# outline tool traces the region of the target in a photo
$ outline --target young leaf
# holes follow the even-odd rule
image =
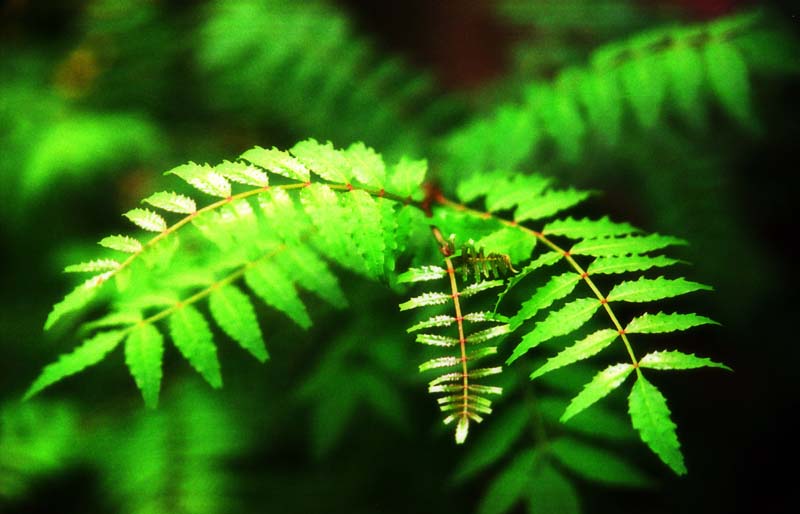
[[[629,255],[631,256],[619,256],[599,257],[592,262],[587,270],[588,274],[617,274],[629,272],[644,271],[654,267],[667,267],[682,262],[682,261],[663,256]]]
[[[549,447],[552,454],[563,465],[569,470],[586,479],[615,486],[638,487],[652,485],[651,479],[638,469],[613,453],[601,448],[589,445],[571,437],[562,437],[550,443]]]
[[[207,322],[201,313],[191,305],[184,305],[176,310],[169,318],[169,326],[170,334],[176,347],[196,370],[200,373],[213,388],[218,388],[222,387],[222,381],[216,347],[213,341],[213,337]]]
[[[579,242],[570,249],[570,253],[576,255],[607,256],[614,256],[645,253],[667,247],[673,245],[683,245],[688,244],[683,240],[678,238],[656,234],[650,234],[643,236],[631,236],[616,238],[616,237],[586,240]]]
[[[451,296],[445,293],[424,293],[421,295],[413,298],[399,305],[400,310],[402,311],[425,306],[436,305],[443,304],[451,300]]]
[[[514,350],[511,356],[507,359],[506,364],[510,364],[529,350],[552,338],[567,334],[583,326],[601,306],[600,302],[595,298],[584,298],[575,300],[565,305],[557,311],[551,311],[543,321],[535,325],[534,329],[523,337],[522,341]]]
[[[629,281],[623,282],[615,286],[608,295],[607,299],[609,302],[614,301],[639,302],[648,302],[677,296],[700,290],[713,290],[710,286],[686,280],[682,278],[674,279],[667,279],[663,277],[659,277],[655,279],[649,279],[643,277],[635,281]]]
[[[687,354],[677,351],[657,351],[649,353],[643,357],[639,362],[640,367],[662,370],[676,370],[693,369],[703,367],[711,367],[724,369],[732,371],[729,367],[723,364],[715,362],[707,358],[698,357],[692,354]]]
[[[49,386],[71,375],[78,373],[86,368],[99,362],[111,351],[117,346],[124,336],[125,331],[113,331],[101,332],[83,342],[84,343],[70,353],[61,355],[57,361],[45,367],[39,376],[25,393],[24,399],[27,400]]]
[[[565,349],[555,356],[548,359],[548,361],[530,375],[530,379],[532,380],[549,372],[590,357],[600,352],[608,346],[619,337],[619,333],[613,329],[601,329],[589,335],[572,346]]]
[[[634,369],[632,364],[619,363],[621,364],[611,365],[604,370],[596,374],[592,381],[585,385],[582,391],[576,396],[571,401],[561,418],[561,423],[565,422],[580,412],[606,396],[623,383],[626,378]]]
[[[149,408],[157,407],[162,377],[163,338],[159,331],[150,322],[138,326],[130,332],[125,343],[125,361],[138,387],[141,391],[145,404]]]
[[[632,320],[625,329],[625,333],[665,333],[684,330],[697,326],[709,324],[719,325],[718,323],[706,317],[698,315],[693,313],[687,314],[674,313],[670,314],[660,312],[656,314],[651,314],[647,313]]]
[[[142,250],[142,246],[140,242],[132,237],[120,235],[115,235],[111,236],[107,236],[98,243],[102,246],[127,253],[135,253]]]
[[[193,199],[183,195],[172,192],[157,192],[142,201],[154,207],[162,209],[171,212],[190,214],[196,211],[196,205]]]
[[[676,427],[671,419],[666,400],[659,390],[639,374],[629,396],[629,411],[633,427],[638,430],[641,438],[676,474],[682,475],[687,473],[676,432]]]
[[[268,353],[265,347],[260,327],[257,320],[254,308],[249,298],[237,287],[229,284],[215,290],[209,296],[209,309],[213,318],[226,334],[239,344],[243,348],[252,354],[260,363],[268,360]]]
[[[144,230],[155,232],[163,232],[167,227],[166,221],[159,215],[154,212],[147,209],[135,208],[122,215],[126,217],[132,222]]]

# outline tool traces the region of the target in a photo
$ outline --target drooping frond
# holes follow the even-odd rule
[[[156,406],[160,389],[165,335],[169,337],[188,363],[215,388],[222,385],[221,367],[209,317],[237,344],[263,362],[268,356],[251,294],[305,330],[313,324],[302,290],[339,309],[347,303],[331,265],[341,266],[368,278],[390,281],[398,252],[404,247],[410,221],[423,215],[420,208],[405,207],[415,203],[425,169],[424,163],[405,160],[388,168],[380,156],[360,143],[343,150],[307,139],[288,151],[256,147],[244,153],[241,160],[216,165],[188,163],[168,171],[201,193],[197,198],[169,191],[154,193],[142,201],[157,210],[137,207],[124,215],[143,231],[155,233],[149,239],[123,235],[107,236],[99,244],[122,255],[119,259],[103,258],[67,267],[67,271],[95,274],[54,307],[45,325],[48,329],[67,315],[75,316],[92,303],[105,306],[108,314],[86,323],[84,344],[47,368],[26,394],[31,397],[45,387],[100,361],[124,339],[126,362],[148,406]]]
[[[419,366],[419,371],[442,370],[443,374],[430,381],[428,391],[433,394],[442,395],[437,400],[441,411],[445,413],[444,424],[456,423],[455,442],[461,445],[467,438],[470,420],[480,423],[483,415],[492,413],[491,400],[486,395],[501,394],[503,388],[476,384],[476,379],[502,372],[500,367],[474,368],[474,362],[497,353],[497,346],[478,346],[487,341],[509,333],[509,325],[498,322],[486,312],[468,313],[463,306],[463,300],[483,291],[502,286],[503,280],[482,280],[481,274],[502,276],[512,269],[510,264],[484,271],[482,263],[470,261],[483,257],[483,250],[477,255],[470,243],[460,255],[460,266],[475,268],[475,281],[464,288],[470,275],[465,271],[460,286],[452,246],[454,238],[445,241],[437,227],[432,227],[445,260],[445,268],[430,266],[409,269],[398,278],[400,282],[412,283],[416,282],[449,281],[449,293],[439,292],[429,292],[400,304],[400,311],[433,305],[452,304],[452,313],[436,315],[409,328],[407,332],[417,332],[424,329],[448,327],[448,335],[423,333],[416,334],[416,342],[448,351],[450,355],[432,358]],[[488,328],[468,333],[465,327],[473,323],[495,323]],[[509,257],[491,253],[499,260],[506,263]]]
[[[750,75],[762,68],[762,62],[787,61],[783,68],[772,72],[799,71],[795,61],[786,50],[797,46],[788,38],[783,43],[763,35],[776,35],[777,29],[767,28],[760,13],[747,13],[691,27],[671,27],[647,31],[626,41],[611,43],[594,51],[586,67],[570,67],[561,71],[553,82],[530,83],[523,102],[501,105],[490,117],[477,120],[451,134],[446,144],[448,164],[462,176],[488,169],[520,169],[525,162],[545,163],[553,146],[560,162],[576,163],[590,142],[614,147],[623,145],[626,131],[667,127],[671,116],[679,118],[690,126],[704,126],[709,98],[741,126],[752,127],[755,118],[751,104]]]

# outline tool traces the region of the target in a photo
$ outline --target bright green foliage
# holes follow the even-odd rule
[[[684,330],[697,326],[717,323],[706,317],[695,314],[685,314],[673,313],[671,314],[660,312],[656,314],[651,314],[647,313],[632,320],[625,329],[626,333],[660,333]]]
[[[146,405],[152,408],[157,406],[161,384],[162,374],[163,337],[154,325],[142,324],[131,331],[127,337],[125,344],[125,360],[137,385],[141,391]]]
[[[600,307],[599,301],[595,298],[583,298],[570,302],[557,311],[551,311],[545,319],[536,325],[532,331],[526,334],[507,361],[509,364],[531,349],[552,338],[567,334],[576,330],[586,323]]]
[[[623,383],[627,377],[634,369],[631,364],[622,363],[613,365],[598,373],[570,403],[561,418],[562,422],[565,422],[577,414],[586,409],[609,394]]]
[[[467,176],[489,169],[517,169],[527,162],[546,162],[549,145],[555,146],[560,161],[575,163],[584,155],[584,148],[596,142],[608,146],[621,146],[624,140],[620,135],[626,132],[669,126],[669,115],[674,113],[692,126],[703,126],[708,101],[712,100],[731,117],[745,127],[755,126],[751,106],[749,69],[758,68],[762,59],[773,61],[777,55],[784,55],[785,49],[781,44],[759,45],[760,54],[749,50],[763,35],[763,19],[759,14],[747,13],[691,27],[668,27],[650,30],[624,41],[611,43],[594,51],[588,59],[590,65],[580,65],[559,69],[556,78],[550,82],[535,82],[530,85],[522,103],[499,105],[491,116],[478,119],[451,134],[446,144],[449,166]],[[593,4],[586,19],[593,28],[598,17]]]
[[[219,362],[217,356],[216,347],[213,342],[213,337],[207,322],[201,313],[191,305],[179,306],[169,319],[169,326],[170,334],[177,348],[195,369],[199,373],[208,381],[211,386],[217,388],[222,386],[222,381]]]
[[[215,290],[209,296],[209,309],[214,319],[225,332],[244,349],[248,351],[261,362],[267,361],[268,355],[256,316],[254,308],[249,298],[234,285],[229,284]]]
[[[696,357],[695,355],[687,354],[677,351],[659,351],[650,353],[641,358],[639,363],[641,368],[647,368],[663,370],[675,370],[692,369],[704,367],[712,367],[730,370],[730,368],[722,364],[713,361],[707,358]]]
[[[285,314],[303,329],[313,324],[301,288],[339,309],[348,303],[331,268],[331,262],[370,278],[388,280],[398,251],[405,247],[408,234],[399,227],[421,217],[423,213],[406,214],[406,196],[383,190],[383,182],[392,183],[396,169],[405,188],[418,187],[424,176],[424,162],[403,161],[393,169],[371,150],[358,143],[343,151],[309,139],[289,151],[255,148],[242,155],[252,164],[225,161],[217,167],[191,163],[169,170],[194,188],[219,200],[206,206],[185,194],[158,192],[145,200],[155,208],[186,216],[171,225],[158,213],[138,207],[125,215],[141,228],[159,233],[146,243],[125,235],[109,236],[100,245],[127,254],[127,260],[100,259],[68,267],[69,271],[101,272],[77,288],[52,309],[45,328],[49,328],[64,316],[82,311],[94,299],[105,301],[111,312],[84,325],[86,331],[114,327],[116,331],[97,335],[64,361],[47,368],[28,393],[33,395],[48,385],[101,360],[113,347],[107,334],[117,334],[118,341],[126,337],[126,361],[148,405],[156,405],[161,377],[163,342],[153,324],[165,318],[171,339],[190,364],[215,388],[223,385],[216,345],[206,316],[195,304],[207,298],[210,314],[224,332],[261,362],[268,357],[254,306],[246,294],[231,282],[241,279],[265,304]],[[316,177],[346,179],[349,183],[309,183],[312,171]],[[467,297],[497,283],[489,282],[464,291]],[[276,173],[284,183],[269,185],[268,173]],[[490,338],[501,334],[486,332],[475,337]],[[333,164],[344,168],[337,176]],[[371,189],[360,189],[361,182]]]
[[[639,302],[648,302],[681,295],[700,290],[711,290],[712,287],[682,279],[667,279],[663,277],[659,277],[655,279],[641,278],[635,281],[629,281],[623,282],[615,286],[609,293],[607,298],[609,302],[614,301]]]
[[[640,372],[629,396],[629,411],[634,428],[638,430],[643,441],[676,473],[680,475],[687,472],[675,430],[676,426],[671,420],[666,400],[659,390],[644,378]]]
[[[118,345],[125,335],[124,331],[110,331],[99,333],[86,341],[72,352],[61,356],[58,361],[45,367],[41,374],[31,386],[25,394],[26,399],[31,397],[50,385],[57,382],[66,377],[77,373],[99,362]]]
[[[572,346],[563,350],[557,355],[548,359],[547,363],[542,366],[532,373],[530,377],[532,379],[536,378],[548,372],[593,356],[603,350],[619,337],[619,333],[612,329],[601,329],[589,335]]]
[[[400,311],[432,308],[408,328],[428,356],[417,368],[439,373],[428,385],[448,423],[455,425],[455,441],[464,443],[471,423],[492,412],[490,396],[502,393],[503,387],[479,383],[482,378],[503,373],[502,367],[481,364],[502,350],[484,343],[521,331],[512,349],[504,350],[508,365],[568,337],[574,341],[530,374],[542,381],[604,351],[625,348],[632,362],[613,365],[596,375],[567,406],[565,397],[544,397],[548,423],[556,420],[552,407],[561,404],[563,423],[589,408],[620,385],[636,368],[675,369],[725,366],[680,352],[654,352],[637,361],[628,335],[672,332],[714,322],[696,314],[647,314],[634,318],[624,331],[610,307],[614,301],[648,302],[711,288],[685,279],[635,277],[617,282],[604,297],[591,278],[592,273],[626,274],[667,267],[679,261],[653,253],[684,241],[670,236],[642,234],[629,224],[600,219],[552,218],[590,196],[583,191],[557,189],[547,178],[498,172],[464,182],[458,189],[465,201],[484,201],[486,212],[445,200],[439,203],[424,202],[419,192],[426,163],[404,159],[389,167],[376,152],[359,143],[342,150],[309,138],[287,151],[257,147],[245,152],[240,160],[213,165],[189,163],[168,171],[212,199],[198,202],[190,193],[158,192],[144,201],[169,216],[138,207],[125,215],[142,229],[157,233],[144,242],[122,234],[102,239],[100,245],[124,255],[120,260],[104,257],[68,267],[68,271],[98,273],[53,307],[46,329],[68,314],[79,314],[93,301],[107,311],[82,326],[84,333],[98,332],[72,353],[46,368],[26,396],[102,360],[120,341],[125,340],[125,361],[148,406],[156,406],[161,387],[165,340],[156,324],[163,321],[177,350],[212,387],[222,387],[221,366],[208,314],[225,334],[262,363],[268,356],[256,307],[244,286],[266,306],[295,322],[288,329],[310,329],[316,300],[338,309],[348,305],[336,272],[340,267],[362,277],[389,284],[418,283],[439,284],[443,289],[419,293],[400,305]],[[323,455],[343,436],[349,417],[365,402],[394,424],[401,424],[401,402],[383,377],[353,368],[334,354],[301,396],[328,398],[315,406],[314,451]],[[515,414],[497,432],[508,448],[515,443],[529,415]],[[484,449],[456,476],[467,477],[499,459],[500,453]],[[433,229],[444,262],[430,264],[429,244],[418,241],[434,221],[446,230]],[[560,461],[579,474],[598,479],[597,468],[579,468],[575,455],[560,451]],[[353,380],[347,393],[331,396],[327,393],[344,368]],[[398,275],[394,270],[403,251],[422,264]],[[606,481],[631,485],[645,481],[632,474],[627,481],[609,476]],[[652,436],[642,438],[664,460],[666,454]],[[602,311],[605,328],[583,328]],[[566,428],[593,436],[585,421]],[[522,224],[541,219],[542,232]],[[496,312],[480,307],[487,295]],[[583,452],[599,456],[603,450],[592,447]],[[468,242],[457,249],[455,233]],[[572,245],[569,252],[558,245],[562,239]],[[626,470],[624,463],[613,461],[616,470]],[[516,309],[507,317],[500,307]]]

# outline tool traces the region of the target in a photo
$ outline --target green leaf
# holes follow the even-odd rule
[[[559,261],[562,257],[561,253],[553,252],[546,252],[538,257],[538,258],[532,261],[516,274],[510,278],[504,291],[499,294],[495,306],[494,311],[497,312],[499,305],[502,300],[508,293],[514,287],[532,272],[542,267],[551,265]]]
[[[27,400],[49,386],[59,381],[101,361],[110,352],[116,347],[125,335],[125,330],[101,332],[91,338],[84,341],[83,344],[70,353],[61,355],[57,361],[46,366],[39,376],[25,393],[24,399]]]
[[[159,331],[151,323],[144,323],[133,329],[128,336],[125,343],[125,361],[138,387],[141,391],[145,404],[149,408],[157,407],[162,378],[163,338]]]
[[[277,256],[276,262],[290,280],[329,304],[337,308],[345,308],[348,303],[337,278],[330,270],[326,262],[309,247],[300,245],[285,250]]]
[[[360,229],[351,223],[351,213],[339,203],[339,195],[326,185],[320,184],[314,184],[301,190],[300,198],[304,208],[314,224],[319,230],[319,236],[316,240],[318,249],[323,253],[344,266],[364,274],[367,266],[354,240],[354,231]]]
[[[632,364],[619,363],[608,367],[604,370],[596,374],[594,378],[588,383],[578,395],[573,398],[561,418],[561,422],[565,422],[574,416],[609,394],[615,389],[621,385],[627,377],[634,369]]]
[[[367,276],[374,278],[382,277],[384,273],[384,261],[386,248],[381,223],[381,211],[376,201],[365,191],[354,190],[344,194],[344,209],[349,212],[351,221],[355,226],[352,232],[352,239],[359,253],[363,258],[365,264]]]
[[[381,189],[385,187],[386,172],[384,162],[380,155],[371,148],[367,147],[360,141],[349,146],[346,151],[346,155],[349,161],[352,173],[360,184],[377,189]]]
[[[520,230],[504,227],[478,240],[475,244],[475,248],[485,248],[488,252],[508,255],[512,263],[528,260],[530,257],[537,240],[532,237],[521,237]]]
[[[561,424],[559,420],[569,400],[547,396],[538,396],[537,404],[544,420],[557,426],[562,430],[570,431],[589,437],[613,441],[629,441],[638,439],[638,435],[631,426],[629,420],[613,410],[596,405],[571,418],[565,423]]]
[[[492,481],[477,510],[478,514],[502,514],[508,511],[523,498],[529,487],[533,478],[533,472],[540,457],[540,453],[532,449],[528,449],[517,454],[513,461],[501,472]]]
[[[240,157],[245,160],[268,171],[299,182],[308,182],[310,179],[310,172],[303,164],[293,157],[287,152],[279,150],[275,148],[269,149],[264,149],[258,145],[242,154]]]
[[[750,86],[748,77],[747,64],[735,46],[724,40],[716,40],[704,47],[704,58],[706,63],[708,78],[711,87],[728,113],[739,122],[746,126],[752,123],[752,109],[750,103]]]
[[[212,196],[223,198],[231,197],[231,187],[229,182],[221,175],[208,165],[201,165],[191,162],[172,169],[164,174],[175,174],[192,186],[201,191]]]
[[[265,347],[261,330],[256,317],[255,310],[249,298],[237,287],[229,284],[216,289],[209,295],[209,308],[212,316],[222,330],[244,349],[249,352],[260,362],[265,362],[268,358],[268,353]]]
[[[142,201],[154,207],[162,209],[171,212],[190,214],[196,211],[196,205],[194,200],[186,196],[172,192],[157,192]]]
[[[580,203],[588,197],[591,193],[572,189],[565,190],[552,190],[547,192],[540,196],[537,196],[525,203],[519,205],[514,214],[514,220],[518,222],[529,220],[535,220],[548,217],[554,215],[563,210],[568,209]]]
[[[311,320],[305,306],[298,296],[293,284],[274,263],[264,261],[252,267],[245,272],[245,282],[265,303],[283,312],[302,328],[306,329],[311,326]]]
[[[571,437],[562,437],[550,443],[549,449],[554,457],[569,470],[584,478],[593,481],[616,486],[637,487],[652,485],[651,479],[638,469],[615,454],[604,449],[587,444]]]
[[[62,301],[55,304],[48,316],[44,326],[44,330],[48,330],[59,320],[67,314],[81,310],[93,300],[99,290],[99,286],[109,277],[111,272],[106,272],[95,276],[87,280],[68,293]]]
[[[530,417],[527,407],[521,404],[504,411],[502,415],[498,416],[486,430],[479,433],[476,440],[471,443],[464,456],[456,467],[453,478],[454,482],[463,482],[500,460],[513,445],[523,434]]]
[[[581,514],[578,493],[568,479],[564,476],[551,465],[542,465],[537,468],[534,475],[530,477],[530,482],[527,488],[528,514]]]
[[[581,298],[568,303],[557,311],[551,311],[544,320],[536,324],[533,330],[525,335],[506,362],[508,364],[520,357],[529,350],[552,338],[568,334],[584,325],[594,314],[600,308],[601,304],[596,298]]]
[[[342,184],[350,183],[351,179],[351,170],[348,162],[343,153],[334,149],[333,145],[329,142],[322,144],[313,139],[309,139],[298,143],[290,150],[294,157],[314,173],[326,180]]]
[[[216,347],[214,343],[212,334],[207,322],[201,313],[194,307],[190,305],[183,305],[172,314],[169,319],[169,326],[170,334],[175,345],[196,371],[202,375],[213,388],[218,388],[222,387],[222,381]]]
[[[617,285],[612,289],[607,298],[607,301],[646,302],[678,296],[700,290],[713,290],[710,286],[704,285],[699,283],[688,281],[682,278],[674,279],[667,279],[663,277],[659,277],[655,279],[641,278],[635,281],[631,281],[623,282]]]
[[[422,195],[421,186],[425,178],[427,170],[427,161],[423,160],[413,160],[403,157],[393,169],[389,181],[391,192],[402,197],[406,197],[418,198]]]
[[[643,357],[639,362],[639,367],[661,370],[679,370],[692,369],[706,367],[720,368],[732,371],[729,367],[723,364],[715,362],[707,358],[698,357],[692,354],[687,354],[677,351],[658,351],[649,353]]]
[[[511,175],[504,173],[487,174],[476,174],[479,178],[483,180],[486,197],[486,208],[489,212],[510,209],[517,205],[519,209],[536,211],[535,203],[541,198],[542,192],[550,185],[550,180],[540,175],[523,175],[519,174]],[[557,197],[559,192],[555,192]]]
[[[236,162],[222,161],[224,162],[213,167],[215,171],[230,181],[242,184],[253,186],[266,188],[269,184],[268,175],[255,167],[241,162]]]
[[[98,272],[111,271],[116,269],[121,265],[118,261],[111,259],[99,259],[67,266],[64,271],[67,272]]]
[[[687,244],[685,240],[669,236],[664,236],[657,234],[650,234],[645,236],[632,236],[617,238],[608,238],[585,240],[578,243],[570,249],[570,253],[576,255],[609,256],[615,256],[645,253],[674,245],[683,245]]]
[[[145,230],[155,232],[163,232],[167,227],[166,221],[159,215],[154,212],[147,209],[135,208],[122,215],[127,218],[136,225]]]
[[[633,107],[633,111],[640,124],[646,128],[653,128],[658,122],[663,102],[666,95],[668,80],[660,57],[644,54],[628,61],[621,66],[619,71],[622,84],[627,98]]]
[[[142,244],[137,240],[129,236],[117,235],[104,237],[99,243],[101,246],[126,253],[136,253],[142,250]]]
[[[596,220],[586,218],[578,219],[569,217],[564,219],[556,220],[547,224],[541,232],[546,235],[557,235],[567,237],[571,239],[593,239],[603,237],[609,237],[627,235],[638,231],[638,229],[627,223],[620,223],[612,222],[607,216]]]
[[[676,426],[670,418],[671,414],[664,397],[659,390],[639,374],[629,396],[629,411],[634,428],[638,430],[641,438],[662,461],[666,464],[679,476],[687,473],[676,432]]]
[[[660,312],[656,314],[651,314],[647,313],[632,320],[625,329],[625,333],[663,333],[686,330],[693,327],[702,325],[711,324],[718,325],[718,323],[706,317],[692,313],[688,314],[673,313],[671,314]]]
[[[601,329],[589,335],[572,346],[565,349],[555,356],[548,359],[548,361],[530,375],[530,379],[532,380],[549,372],[590,357],[598,353],[607,347],[619,337],[619,333],[613,329]]]
[[[663,256],[654,256],[632,255],[625,256],[600,257],[594,260],[590,265],[587,271],[590,274],[614,274],[639,271],[643,271],[655,267],[667,267],[684,261],[678,260]]]
[[[579,94],[594,129],[607,145],[616,145],[619,140],[622,116],[622,107],[624,103],[621,98],[622,94],[616,70],[608,70],[601,73],[586,73],[579,84]]]
[[[683,116],[697,128],[703,120],[701,97],[704,78],[704,65],[700,54],[681,38],[677,38],[671,48],[664,53],[664,63],[670,76],[670,90],[677,106]]]
[[[537,289],[533,296],[522,304],[518,312],[511,320],[511,327],[513,331],[517,328],[525,321],[536,315],[540,310],[548,308],[552,303],[570,294],[580,280],[580,275],[574,272],[566,272],[566,273],[552,277],[546,284]]]

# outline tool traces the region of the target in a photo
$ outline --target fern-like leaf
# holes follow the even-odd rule
[[[134,329],[128,334],[125,344],[125,360],[137,385],[141,391],[146,406],[153,408],[157,406],[162,376],[163,336],[152,324],[142,324]]]
[[[639,374],[629,396],[629,411],[634,428],[638,430],[643,441],[676,473],[680,475],[687,473],[676,432],[676,427],[671,418],[671,413],[667,405],[666,400],[659,390]]]
[[[609,394],[621,385],[634,369],[631,364],[621,363],[613,365],[598,373],[570,403],[561,418],[561,422],[565,422],[574,416]]]

